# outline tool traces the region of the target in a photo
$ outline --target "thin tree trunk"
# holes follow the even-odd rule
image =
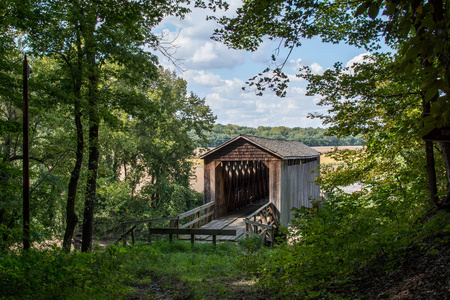
[[[426,167],[428,178],[428,188],[431,202],[435,205],[437,206],[438,204],[437,189],[437,183],[435,167],[435,163],[433,147],[433,142],[431,141],[426,141],[425,143],[426,159]]]
[[[442,200],[440,204],[441,208],[450,209],[450,142],[440,142],[441,149],[444,161],[446,173],[447,185],[446,184],[447,191],[446,198]]]
[[[82,121],[81,104],[81,91],[83,75],[83,62],[82,43],[80,35],[80,26],[78,23],[77,40],[77,51],[78,55],[77,60],[76,71],[72,74],[73,82],[73,89],[75,97],[74,108],[77,141],[76,158],[74,169],[72,170],[68,188],[68,193],[66,209],[66,227],[63,242],[63,250],[68,253],[71,249],[71,244],[76,226],[79,220],[76,214],[75,207],[77,193],[77,189],[80,176],[84,152],[84,137]]]
[[[82,237],[82,244],[81,251],[86,252],[91,250],[92,241],[93,225],[94,207],[96,196],[97,177],[99,156],[99,124],[98,101],[98,85],[97,68],[93,51],[88,51],[87,56],[89,71],[89,149],[88,174],[85,195],[85,203],[83,224]]]
[[[71,173],[71,176],[68,187],[68,194],[66,210],[67,214],[66,225],[65,233],[63,243],[63,248],[66,253],[70,252],[72,240],[75,228],[78,222],[78,218],[75,211],[75,205],[77,192],[77,188],[80,175],[81,171],[83,156],[84,146],[84,140],[83,129],[81,119],[81,111],[80,106],[78,98],[75,102],[75,119],[77,135],[77,141],[76,160],[74,168]]]

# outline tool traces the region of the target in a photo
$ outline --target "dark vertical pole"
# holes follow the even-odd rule
[[[28,250],[30,247],[30,210],[29,187],[29,149],[28,114],[28,67],[27,56],[25,55],[23,66],[23,246],[24,250]]]

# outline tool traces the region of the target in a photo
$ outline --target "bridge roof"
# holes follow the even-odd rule
[[[320,156],[319,152],[311,148],[300,142],[296,141],[278,140],[246,135],[241,135],[234,138],[211,150],[200,156],[201,160],[232,144],[239,140],[245,140],[250,143],[258,147],[274,156],[284,160],[291,159],[296,159],[311,158]]]

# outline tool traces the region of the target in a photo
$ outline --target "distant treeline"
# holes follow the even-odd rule
[[[239,135],[251,135],[274,139],[285,140],[294,140],[299,141],[309,146],[352,146],[363,145],[363,141],[361,138],[351,136],[339,139],[334,136],[326,136],[326,129],[320,128],[299,128],[301,127],[290,128],[282,126],[272,127],[260,126],[256,128],[229,124],[227,125],[215,124],[212,130],[206,133],[206,136],[210,142],[207,146],[211,147],[215,147]]]

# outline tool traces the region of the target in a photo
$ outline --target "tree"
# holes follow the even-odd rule
[[[52,56],[60,62],[61,67],[67,70],[67,79],[71,85],[76,128],[77,144],[76,159],[69,187],[67,210],[68,220],[65,241],[66,249],[77,220],[73,208],[83,155],[84,141],[82,115],[87,113],[88,123],[88,173],[85,194],[85,207],[83,225],[83,252],[90,249],[92,237],[92,223],[97,181],[99,154],[99,125],[101,120],[109,110],[108,88],[111,83],[108,78],[114,78],[118,81],[126,82],[137,88],[147,85],[156,75],[156,56],[146,49],[161,49],[156,35],[151,32],[152,28],[161,22],[165,16],[172,15],[182,17],[190,10],[183,5],[185,1],[172,0],[155,2],[147,0],[143,1],[110,0],[82,1],[75,0],[59,1],[35,0],[31,1],[16,1],[12,8],[19,22],[18,27],[27,33],[27,45],[35,54]],[[104,69],[108,63],[119,65],[117,69]],[[201,1],[195,1],[198,6],[207,6]],[[221,7],[220,0],[215,3]]]
[[[209,107],[205,105],[205,101],[194,94],[188,94],[186,82],[171,72],[160,67],[158,71],[159,75],[142,93],[144,105],[134,106],[135,110],[132,114],[118,106],[112,111],[110,116],[102,121],[100,133],[101,138],[100,145],[101,149],[98,191],[99,195],[95,221],[97,233],[114,230],[119,222],[140,219],[157,218],[176,215],[199,205],[197,193],[189,189],[192,172],[192,158],[197,147],[204,146],[206,142],[204,132],[209,131],[215,119]],[[112,95],[120,96],[124,102],[131,104],[134,98],[129,92],[129,85],[118,83],[109,90]],[[196,135],[188,135],[191,130]]]
[[[371,50],[377,50],[381,40],[398,51],[395,68],[404,74],[409,74],[418,69],[420,78],[420,92],[423,104],[423,128],[421,134],[450,123],[450,109],[448,92],[450,87],[449,58],[448,54],[450,46],[448,25],[449,21],[449,13],[448,2],[439,0],[423,1],[391,0],[331,1],[296,0],[292,1],[256,1],[247,1],[237,11],[236,17],[224,17],[218,20],[223,27],[216,32],[215,38],[235,48],[255,50],[267,35],[270,39],[282,39],[283,45],[289,49],[301,46],[302,39],[320,36],[324,42],[342,42]],[[450,155],[448,142],[440,142],[441,152],[445,163],[447,184],[447,195],[442,199],[437,198],[435,166],[432,142],[426,142],[427,167],[430,197],[438,207],[447,208],[450,204]],[[286,75],[282,72],[283,63],[269,73],[270,69],[266,69],[264,75],[254,77],[250,85],[255,85],[261,92],[268,88],[275,90],[279,96],[283,96],[288,82]]]

